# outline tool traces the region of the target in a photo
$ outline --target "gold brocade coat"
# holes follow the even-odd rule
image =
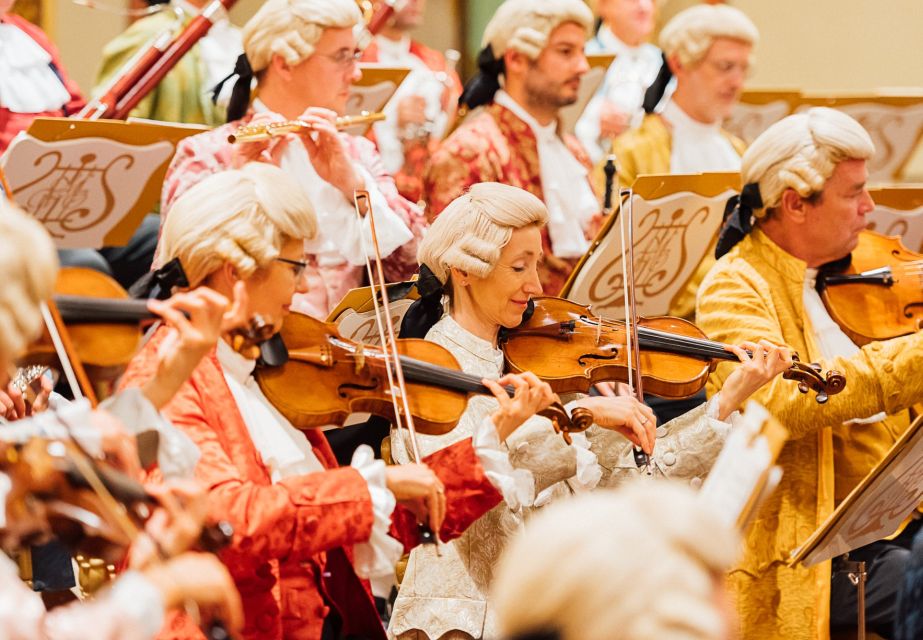
[[[782,250],[757,228],[714,266],[702,283],[697,302],[697,324],[712,339],[732,344],[762,338],[794,348],[805,362],[820,362],[824,370],[834,369],[846,375],[846,389],[822,405],[797,390],[797,384],[779,377],[754,395],[791,433],[778,461],[784,472],[780,485],[760,511],[746,537],[743,559],[730,573],[729,587],[736,598],[742,638],[781,638],[814,639],[829,637],[830,561],[809,568],[788,568],[787,557],[819,526],[843,497],[871,470],[908,424],[908,409],[923,396],[923,378],[917,368],[923,353],[923,333],[865,345],[854,357],[823,360],[804,311],[803,295],[807,264]],[[709,395],[719,390],[735,365],[720,363],[708,382]],[[884,410],[890,417],[881,423],[843,426],[843,422],[872,416]]]
[[[638,128],[624,133],[613,141],[612,152],[616,155],[619,183],[622,188],[630,187],[639,175],[656,174],[669,174],[671,170],[672,136],[668,125],[659,114],[647,114]],[[669,315],[694,320],[696,293],[702,280],[714,263],[714,245],[712,245],[689,281],[673,302],[669,310]],[[739,155],[743,155],[746,148],[745,142],[722,129],[722,133],[730,142]],[[595,169],[594,176],[601,194],[604,185],[601,165]]]

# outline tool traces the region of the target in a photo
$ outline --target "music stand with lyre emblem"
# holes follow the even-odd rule
[[[93,121],[62,118],[37,118],[25,133],[17,136],[0,160],[14,198],[21,207],[44,225],[58,248],[69,249],[123,246],[128,242],[146,214],[156,209],[165,172],[180,140],[201,131],[198,127],[175,126],[151,122]]]
[[[844,95],[840,96],[804,95],[795,112],[800,112],[815,106],[823,106],[837,109],[853,117],[868,131],[876,147],[874,156],[868,160],[869,179],[873,182],[889,182],[900,180],[905,168],[923,136],[923,94],[909,95],[894,95],[882,93],[864,95]]]
[[[703,263],[713,263],[713,247],[722,223],[725,204],[729,197],[739,190],[740,177],[738,173],[715,173],[680,175],[645,175],[638,177],[633,186],[634,208],[634,245],[636,289],[638,312],[643,316],[667,315],[677,299]],[[620,233],[615,222],[617,214],[609,216],[587,253],[581,258],[562,289],[561,296],[580,304],[588,305],[600,316],[617,319],[624,318]]]
[[[742,92],[740,100],[733,110],[731,115],[723,124],[724,129],[746,142],[748,145],[771,125],[794,112],[801,100],[801,91],[785,89],[783,90],[746,90]]]
[[[402,67],[389,67],[374,63],[363,62],[359,64],[363,76],[353,84],[347,102],[344,115],[356,116],[363,112],[381,112],[410,72],[410,68]],[[343,130],[352,135],[365,135],[373,124],[365,122]]]
[[[875,203],[875,209],[868,214],[868,228],[882,234],[893,236],[901,236],[904,245],[912,251],[923,252],[923,185],[900,185],[875,187],[868,190]]]
[[[577,123],[590,101],[604,82],[609,68],[616,58],[615,54],[600,54],[596,55],[587,55],[589,70],[581,78],[577,99],[574,103],[563,108],[559,112],[559,117],[561,124],[561,132],[573,134]]]

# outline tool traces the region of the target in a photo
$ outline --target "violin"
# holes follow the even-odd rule
[[[94,379],[111,380],[118,376],[137,353],[142,343],[144,329],[160,318],[148,308],[147,300],[133,298],[111,277],[89,268],[68,267],[59,270],[52,302],[66,330],[68,340],[73,349],[71,357],[92,373]],[[271,336],[273,328],[255,316],[248,326],[232,332],[232,347],[255,358],[257,345]],[[41,337],[30,345],[25,353],[18,360],[19,365],[41,365],[52,367],[59,365],[59,353],[47,328]]]
[[[395,410],[386,369],[388,358],[382,350],[348,340],[340,336],[335,325],[293,311],[285,320],[279,335],[288,355],[277,359],[279,366],[258,366],[254,375],[266,398],[298,429],[307,429],[342,423],[350,413],[365,412],[395,421]],[[407,390],[407,398],[417,431],[429,435],[442,435],[453,429],[465,410],[470,394],[492,394],[482,383],[480,377],[464,373],[453,355],[441,345],[421,339],[396,339]],[[583,431],[593,423],[591,411],[577,407],[570,416],[559,403],[542,412],[569,443],[569,433]],[[507,391],[512,396],[515,390],[508,386]]]
[[[860,234],[858,244],[848,258],[823,266],[818,273],[816,286],[830,316],[853,342],[860,346],[876,341],[916,333],[923,325],[923,254],[911,251],[904,246],[899,236],[887,236],[867,230]]]
[[[531,371],[551,385],[556,392],[587,392],[594,383],[606,381],[626,381],[631,358],[626,349],[625,323],[596,317],[588,307],[560,298],[534,297],[534,314],[519,327],[503,332],[501,343],[508,369],[514,372]],[[695,394],[704,387],[710,374],[721,360],[738,361],[737,357],[722,343],[711,341],[693,324],[680,318],[665,317],[639,318],[637,329],[641,375],[644,391],[666,398],[685,398]],[[823,375],[819,365],[802,363],[796,359],[783,377],[797,382],[800,392],[814,391],[817,402],[822,403],[845,387],[845,377],[834,370]]]

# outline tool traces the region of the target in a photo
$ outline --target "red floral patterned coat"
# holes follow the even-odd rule
[[[70,95],[70,101],[57,110],[39,113],[14,113],[0,105],[0,153],[3,153],[15,135],[21,131],[26,130],[35,118],[40,116],[55,117],[62,117],[70,115],[78,111],[84,106],[85,102],[76,83],[69,78],[65,71],[56,48],[41,29],[19,16],[10,13],[0,16],[0,22],[14,25],[29,36],[51,56],[51,65]]]
[[[372,504],[367,485],[356,469],[338,466],[322,430],[304,432],[326,471],[285,479],[274,484],[251,440],[214,352],[202,361],[189,380],[163,410],[169,419],[192,438],[202,453],[195,474],[208,487],[210,515],[231,522],[235,532],[232,544],[221,553],[221,559],[228,567],[241,594],[245,613],[245,640],[319,640],[325,618],[334,611],[344,622],[344,634],[353,633],[372,639],[386,638],[366,584],[356,576],[350,561],[352,545],[369,540],[373,521]],[[503,500],[490,483],[468,438],[425,459],[445,485],[448,504],[447,516],[440,533],[442,541],[457,538],[471,523]],[[121,385],[140,386],[157,371],[157,349],[167,332],[159,330],[131,363]],[[416,543],[416,520],[408,511],[398,506],[393,515],[392,532],[408,549]],[[199,639],[204,637],[184,615],[173,615],[160,634],[161,639]]]
[[[491,104],[471,117],[440,145],[427,169],[424,178],[425,199],[428,204],[427,217],[432,221],[453,200],[474,184],[482,182],[498,182],[521,188],[544,200],[541,182],[537,142],[531,128],[511,111],[501,105]],[[539,272],[545,294],[555,295],[559,292],[577,261],[558,258],[553,255],[550,239],[546,229],[542,234],[545,262]],[[565,135],[563,139],[574,156],[590,170],[591,164],[588,156],[573,136]]]

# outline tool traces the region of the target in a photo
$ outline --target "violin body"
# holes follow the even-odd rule
[[[851,255],[851,263],[845,269],[836,271],[822,270],[818,277],[818,287],[823,301],[832,318],[852,341],[861,346],[873,341],[884,340],[917,332],[923,325],[923,254],[911,251],[904,246],[899,236],[887,236],[871,231],[860,233],[858,245]]]
[[[85,367],[92,368],[95,377],[107,378],[119,374],[138,350],[142,336],[138,316],[146,307],[144,302],[130,299],[129,295],[116,281],[102,273],[86,268],[69,267],[60,269],[55,288],[55,299],[61,299],[60,310],[77,357]],[[40,364],[57,367],[58,357],[47,328],[41,337],[28,348],[27,352],[19,359],[21,363]],[[121,308],[131,309],[131,314],[119,314]],[[94,309],[94,301],[99,301],[100,309]],[[120,315],[130,315],[125,320],[120,319]],[[147,311],[147,317],[154,317]]]
[[[544,380],[558,393],[587,392],[595,383],[607,381],[626,381],[631,360],[626,350],[625,325],[620,323],[600,323],[588,308],[564,299],[551,297],[538,297],[534,299],[535,311],[526,323],[508,333],[502,345],[508,369],[514,372],[531,371]],[[645,392],[667,398],[685,398],[693,395],[703,388],[716,363],[685,355],[642,349],[640,353],[642,382]],[[639,318],[639,326],[692,338],[705,339],[705,335],[693,324],[682,319],[669,317]]]
[[[340,337],[335,326],[299,313],[291,313],[284,322],[281,333],[289,354],[288,362],[279,367],[259,367],[256,372],[256,378],[266,398],[297,428],[306,429],[342,423],[350,413],[366,412],[394,420],[394,411],[383,354],[380,349],[362,345]],[[439,435],[449,432],[457,423],[467,405],[467,394],[414,381],[405,364],[405,373],[411,410],[417,431],[431,435]],[[460,367],[452,354],[439,345],[423,340],[398,340],[401,355],[456,370]]]
[[[586,392],[597,382],[627,382],[631,359],[626,349],[625,323],[596,317],[588,307],[561,298],[538,297],[534,299],[534,314],[520,326],[507,332],[502,344],[508,369],[514,372],[530,370],[549,383],[555,392]],[[704,387],[711,372],[720,360],[737,361],[737,357],[723,344],[711,341],[693,324],[681,318],[665,317],[639,318],[637,329],[643,392],[670,399],[689,398]],[[822,403],[845,387],[846,378],[836,371],[822,372],[819,365],[800,362],[794,354],[792,366],[782,374],[785,379],[796,381],[801,392],[815,391],[816,402]]]

